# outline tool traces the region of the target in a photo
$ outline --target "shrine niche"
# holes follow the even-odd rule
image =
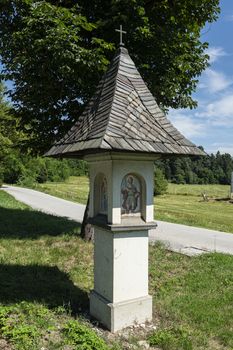
[[[140,216],[141,214],[141,208],[142,188],[140,179],[136,176],[132,174],[128,174],[123,178],[121,186],[121,214],[124,215]]]
[[[101,214],[103,215],[107,215],[108,209],[108,198],[107,181],[106,176],[103,174],[101,173],[97,175],[96,176],[94,183],[94,191],[96,199],[95,204],[95,215]]]

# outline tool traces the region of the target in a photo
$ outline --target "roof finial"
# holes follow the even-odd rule
[[[120,33],[120,46],[124,46],[124,44],[122,40],[123,35],[121,34],[126,34],[127,32],[122,30],[122,25],[120,25],[120,29],[115,29],[115,31]]]

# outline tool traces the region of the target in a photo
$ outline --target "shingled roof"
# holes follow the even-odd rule
[[[86,154],[91,153],[109,151],[140,152],[162,155],[203,155],[204,153],[192,143],[183,136],[171,123],[159,107],[136,68],[134,63],[130,57],[126,48],[120,47],[113,59],[109,68],[98,85],[96,93],[92,98],[81,116],[64,138],[57,142],[46,154],[46,156],[60,157],[81,157]]]

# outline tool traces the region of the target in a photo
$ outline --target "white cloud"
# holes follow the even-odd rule
[[[224,96],[218,100],[207,104],[203,111],[198,113],[198,116],[202,117],[206,117],[211,121],[213,125],[229,126],[233,126],[233,94],[229,94],[225,96]]]
[[[220,57],[226,56],[227,54],[222,47],[209,47],[206,51],[206,52],[209,56],[210,57],[209,59],[209,63],[211,63],[212,65],[212,63],[217,61]]]
[[[231,143],[215,143],[213,144],[208,148],[207,152],[210,153],[217,153],[218,151],[222,154],[227,153],[231,154],[233,157],[233,144]]]
[[[217,149],[221,152],[220,153],[224,154],[222,153],[228,153],[232,155],[233,157],[233,146],[225,147],[221,147],[221,146]]]
[[[224,73],[220,72],[218,72],[215,70],[208,68],[204,73],[201,81],[199,87],[203,89],[207,89],[210,93],[214,93],[219,92],[228,88],[233,83],[232,79],[229,79]]]
[[[208,116],[218,116],[220,115],[228,117],[233,117],[233,94],[231,94],[226,96],[225,96],[218,100],[218,101],[210,103],[207,105],[206,112]]]
[[[189,116],[188,115],[188,111],[178,110],[170,110],[169,113],[168,117],[171,121],[174,126],[185,136],[188,138],[190,138],[204,135],[204,126],[203,122],[197,121],[197,119],[193,119]]]

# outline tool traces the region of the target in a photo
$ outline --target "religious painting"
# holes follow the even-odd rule
[[[124,214],[133,215],[139,213],[140,213],[141,207],[141,187],[139,179],[135,176],[131,174],[127,174],[123,179],[121,187],[121,200],[122,198],[121,205],[121,213]]]
[[[104,176],[100,184],[100,213],[103,214],[107,214],[108,207],[108,203],[107,186],[107,180],[105,176]]]

